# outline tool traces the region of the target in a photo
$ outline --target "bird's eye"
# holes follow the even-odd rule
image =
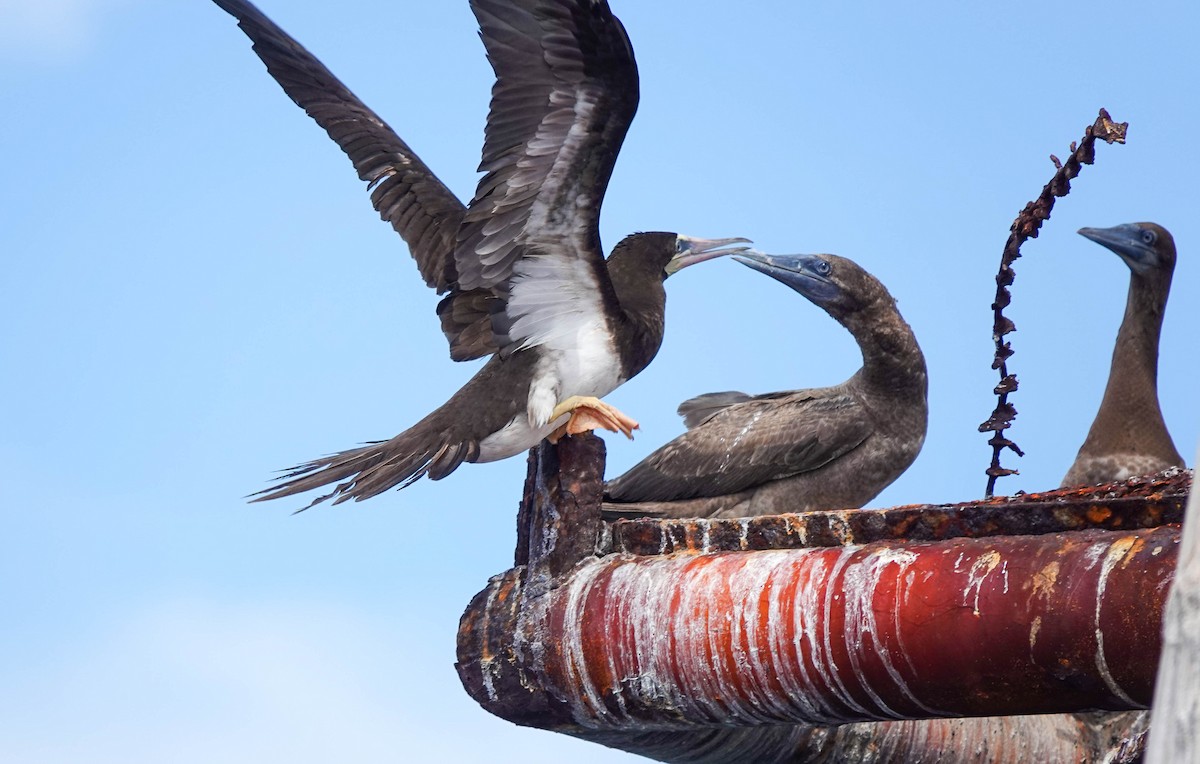
[[[832,270],[832,266],[829,262],[822,260],[818,260],[815,265],[814,268],[817,273],[822,276],[828,276]]]
[[[1153,245],[1157,239],[1155,232],[1151,230],[1144,230],[1141,235],[1142,240],[1144,244],[1149,245]]]

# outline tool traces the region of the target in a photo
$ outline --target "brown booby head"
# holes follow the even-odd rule
[[[405,240],[426,283],[444,297],[436,309],[454,361],[491,357],[481,370],[444,404],[397,437],[298,465],[259,498],[278,498],[337,482],[331,493],[314,501],[363,499],[424,476],[441,479],[464,462],[490,461],[518,454],[561,429],[570,434],[598,426],[629,433],[637,424],[599,399],[639,372],[654,357],[663,336],[664,278],[693,263],[744,250],[743,239],[693,239],[671,233],[634,234],[621,242],[606,261],[599,234],[599,214],[616,159],[639,102],[639,79],[631,42],[605,0],[469,0],[496,77],[484,137],[480,179],[473,198],[465,206],[400,137],[314,57],[247,0],[213,0],[236,18],[276,82],[339,144],[369,187],[374,208]]]
[[[753,252],[736,255],[734,259],[787,285],[823,309],[833,318],[849,330],[859,344],[864,356],[863,374],[879,379],[886,377],[896,383],[907,385],[916,378],[908,362],[916,345],[908,325],[899,318],[895,300],[881,282],[852,260],[832,254],[821,254],[774,256]],[[923,381],[925,370],[923,356],[919,375]]]
[[[1098,228],[1086,227],[1079,229],[1078,234],[1107,248],[1118,255],[1126,264],[1135,276],[1154,280],[1164,284],[1168,292],[1176,260],[1176,250],[1173,238],[1167,229],[1155,223],[1143,222],[1117,225],[1109,228]]]
[[[607,482],[604,510],[609,516],[734,517],[862,506],[910,466],[924,442],[927,425],[927,372],[923,354],[885,286],[850,259],[828,254],[771,256],[752,251],[735,256],[736,260],[793,288],[852,332],[863,355],[863,367],[839,386],[750,395],[738,392],[709,393],[684,402],[679,408],[688,431],[655,451],[624,474]]]
[[[882,300],[895,303],[886,289],[876,278],[849,259],[831,254],[816,254],[775,256],[754,252],[738,254],[734,259],[789,286],[839,321]]]
[[[1102,228],[1081,228],[1080,234],[1116,253],[1129,268],[1131,275],[1125,314],[1116,339],[1108,382],[1098,413],[1076,458],[1062,482],[1064,487],[1117,481],[1185,464],[1165,425],[1157,394],[1157,370],[1161,329],[1176,260],[1175,242],[1167,229],[1155,223],[1141,222]]]

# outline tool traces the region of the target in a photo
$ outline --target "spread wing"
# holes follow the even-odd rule
[[[867,410],[839,387],[765,394],[725,406],[606,485],[606,496],[619,502],[667,501],[724,495],[745,490],[767,482],[814,470],[860,446],[874,429]]]
[[[317,122],[350,158],[360,178],[370,184],[371,201],[383,220],[390,223],[408,245],[424,281],[440,293],[451,292],[437,309],[456,361],[490,354],[497,350],[491,340],[488,292],[463,295],[455,286],[457,279],[453,256],[457,232],[466,208],[404,141],[309,52],[248,1],[240,0],[214,0],[217,5],[235,17],[270,73],[288,96]]]
[[[603,0],[471,0],[488,56],[496,74],[480,170],[485,172],[458,231],[455,264],[461,289],[490,289],[503,303],[492,312],[497,344],[510,349],[544,344],[615,307],[615,298],[603,261],[598,229],[599,210],[619,149],[638,105],[638,76],[627,33]]]

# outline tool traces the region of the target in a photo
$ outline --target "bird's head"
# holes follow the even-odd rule
[[[1080,228],[1078,233],[1118,254],[1135,275],[1147,275],[1155,271],[1164,272],[1169,276],[1172,272],[1175,264],[1176,252],[1172,236],[1165,228],[1154,223],[1144,222],[1123,224],[1107,228]]]
[[[735,256],[735,260],[753,269],[761,272],[787,285],[836,318],[841,318],[860,311],[875,303],[882,298],[891,299],[889,294],[880,282],[851,260],[831,254],[787,255],[768,255],[751,250]]]
[[[630,235],[620,242],[613,252],[613,257],[634,255],[661,271],[663,279],[691,265],[723,256],[748,251],[750,240],[743,238],[706,239],[665,232],[644,232]]]

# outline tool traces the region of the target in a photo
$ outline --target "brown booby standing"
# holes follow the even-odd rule
[[[1160,471],[1169,467],[1186,465],[1167,430],[1158,399],[1157,374],[1160,333],[1176,260],[1176,250],[1172,236],[1165,228],[1153,223],[1130,223],[1107,228],[1081,228],[1079,234],[1117,253],[1130,269],[1131,276],[1125,314],[1117,336],[1108,382],[1101,404],[1087,437],[1062,482],[1063,487],[1113,482]]]
[[[624,238],[605,261],[598,234],[599,209],[620,147],[638,105],[638,75],[630,40],[604,0],[471,0],[495,78],[480,170],[485,172],[470,203],[465,208],[414,152],[316,59],[250,3],[239,0],[213,0],[236,18],[270,72],[291,98],[314,118],[351,158],[361,178],[371,184],[373,205],[406,241],[427,284],[446,295],[437,309],[455,361],[493,356],[448,402],[396,437],[307,462],[280,478],[284,482],[257,495],[259,500],[279,498],[341,481],[330,493],[313,501],[365,499],[423,476],[442,479],[464,462],[495,461],[523,452],[556,431],[579,432],[599,426],[629,434],[637,423],[597,399],[640,372],[656,354],[664,332],[665,277],[690,264],[747,248],[730,246],[746,239],[695,239],[671,233],[640,233]]]
[[[884,285],[852,261],[835,255],[769,256],[750,251],[734,259],[788,285],[821,308],[850,331],[860,346],[864,365],[844,383],[831,387],[754,395],[732,392],[708,394],[686,401],[678,408],[689,430],[607,484],[604,509],[610,516],[643,515],[674,517],[738,517],[822,509],[861,507],[889,485],[912,463],[923,445],[928,420],[926,363],[917,341]]]

